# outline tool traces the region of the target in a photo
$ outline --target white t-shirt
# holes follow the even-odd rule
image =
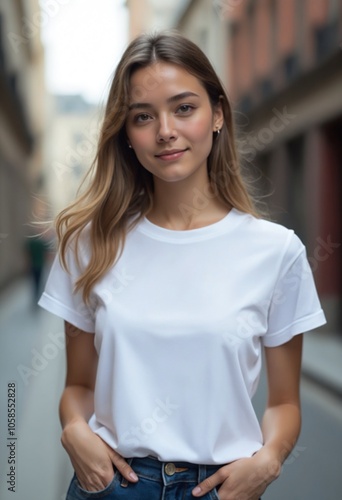
[[[85,331],[95,333],[94,341],[99,358],[95,392],[95,411],[89,422],[93,431],[125,458],[152,455],[163,461],[185,461],[204,464],[222,464],[251,455],[262,447],[263,438],[251,401],[257,387],[262,359],[262,346],[273,347],[285,343],[295,335],[323,325],[325,318],[319,302],[304,246],[292,230],[232,209],[226,217],[214,224],[193,230],[177,231],[156,226],[145,218],[128,235],[122,256],[117,263],[93,288],[90,308],[84,304],[80,293],[73,294],[73,284],[78,273],[72,249],[67,253],[71,276],[62,269],[56,257],[40,305]],[[88,261],[89,249],[84,234],[80,260],[82,266]]]

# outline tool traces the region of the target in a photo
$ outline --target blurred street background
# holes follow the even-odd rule
[[[111,75],[127,43],[139,33],[175,28],[198,44],[211,60],[227,90],[233,104],[243,167],[253,179],[273,220],[295,230],[306,246],[309,260],[328,323],[325,327],[305,335],[302,384],[303,428],[299,442],[285,463],[281,476],[265,493],[263,500],[340,500],[342,496],[341,454],[342,444],[342,34],[342,0],[65,0],[0,0],[0,496],[1,500],[63,500],[72,474],[70,463],[60,443],[58,404],[65,377],[63,322],[35,306],[56,248],[54,231],[49,229],[41,238],[31,238],[39,231],[30,222],[52,219],[75,195],[83,176],[92,162]],[[9,389],[15,389],[16,409],[15,435],[8,432],[8,407]],[[258,415],[262,415],[266,391],[264,375],[254,401]],[[10,468],[10,460],[15,458],[15,470]]]

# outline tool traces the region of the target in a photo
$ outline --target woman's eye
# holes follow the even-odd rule
[[[194,108],[193,106],[185,104],[184,104],[180,106],[179,105],[178,111],[180,111],[182,113],[187,113],[193,110]]]
[[[147,113],[143,113],[141,114],[136,116],[135,119],[136,122],[144,122],[149,120],[150,119],[150,115],[146,114]]]

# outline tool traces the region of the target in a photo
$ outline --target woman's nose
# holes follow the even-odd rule
[[[168,115],[160,117],[159,122],[159,128],[157,134],[157,141],[160,142],[167,142],[173,139],[177,139],[177,132],[175,126],[175,124],[173,118]]]

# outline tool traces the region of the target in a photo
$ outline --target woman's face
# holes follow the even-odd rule
[[[207,92],[199,80],[180,66],[164,62],[158,62],[148,67],[139,69],[132,75],[130,83],[130,108],[126,124],[126,130],[129,141],[139,161],[154,177],[167,182],[179,181],[201,171],[207,175],[207,159],[212,147],[213,132],[222,127],[223,117],[221,106],[213,111]]]

